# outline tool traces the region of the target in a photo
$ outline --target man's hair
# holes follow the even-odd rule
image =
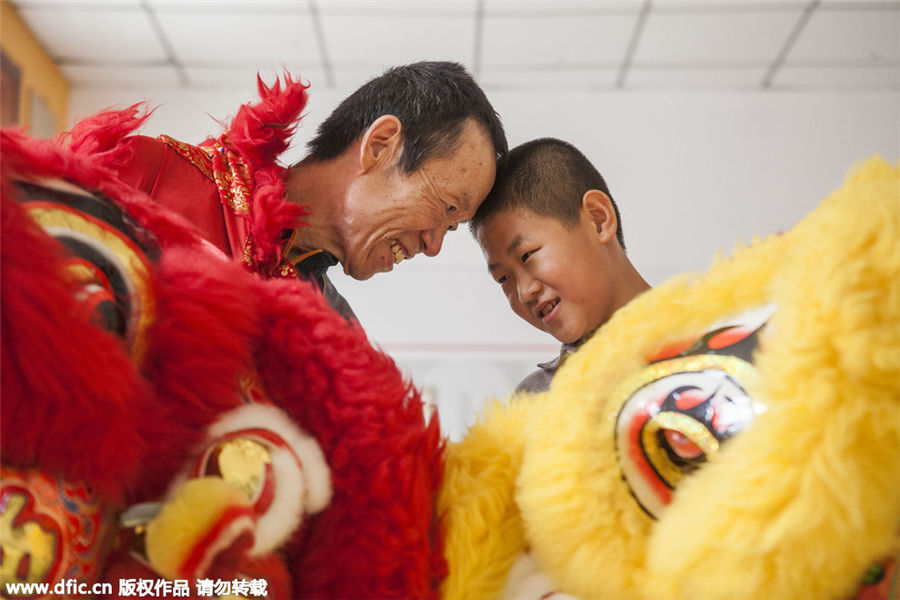
[[[482,90],[462,65],[452,62],[419,62],[389,69],[383,74],[370,80],[344,100],[318,128],[316,137],[309,142],[307,158],[314,161],[323,161],[336,158],[361,137],[375,120],[384,115],[395,115],[402,124],[403,149],[398,165],[402,173],[410,173],[430,158],[449,156],[457,149],[466,120],[473,119],[483,127],[491,139],[498,163],[502,161],[509,149],[500,119]]]
[[[557,219],[567,227],[577,224],[584,194],[590,190],[598,190],[610,197],[618,225],[616,237],[623,250],[625,246],[620,214],[604,179],[583,153],[569,143],[553,138],[541,138],[524,143],[510,151],[504,164],[498,168],[494,186],[471,220],[469,226],[472,233],[477,234],[478,229],[489,216],[508,209],[523,208],[540,215]]]

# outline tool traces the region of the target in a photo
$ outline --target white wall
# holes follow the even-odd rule
[[[553,136],[579,146],[604,175],[621,212],[631,260],[652,284],[681,271],[705,269],[718,250],[730,251],[739,241],[789,228],[841,182],[852,163],[878,153],[894,163],[900,155],[900,93],[616,93],[511,92],[486,89],[504,122],[511,146],[536,137]],[[373,341],[388,351],[419,385],[435,397],[446,431],[455,439],[466,429],[487,396],[504,396],[538,361],[553,357],[557,343],[513,316],[499,290],[487,275],[479,250],[463,228],[446,239],[441,256],[403,263],[392,273],[359,283],[335,273],[333,279],[354,308]],[[216,120],[231,116],[239,103],[251,100],[254,89],[252,80],[243,91],[219,90],[204,93],[169,90],[73,90],[71,111],[77,118],[114,103],[122,106],[143,99],[162,104],[143,131],[151,135],[163,133],[192,142],[219,131]],[[307,116],[287,161],[301,158],[303,143],[348,90],[328,91],[312,87]]]

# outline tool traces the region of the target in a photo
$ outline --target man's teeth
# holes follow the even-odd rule
[[[395,265],[399,263],[406,258],[406,254],[403,248],[397,240],[393,240],[391,243],[390,248],[393,255],[393,261]]]
[[[553,310],[559,302],[559,298],[551,302],[543,308],[540,312],[540,316],[543,317]]]

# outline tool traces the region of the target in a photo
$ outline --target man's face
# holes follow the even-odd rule
[[[525,208],[512,208],[490,215],[478,228],[477,236],[493,279],[499,283],[513,311],[536,328],[548,332],[562,343],[574,343],[607,320],[615,309],[613,266],[605,243],[597,232],[595,224],[582,212],[579,222],[569,228],[556,218],[539,215]]]
[[[444,235],[458,224],[471,218],[493,185],[496,163],[493,146],[485,129],[472,120],[464,125],[457,151],[449,156],[428,160],[412,173],[401,173],[394,162],[358,176],[349,190],[344,221],[341,225],[343,253],[342,264],[347,275],[363,281],[376,273],[391,271],[396,264],[421,252],[429,256],[437,255],[441,248]]]

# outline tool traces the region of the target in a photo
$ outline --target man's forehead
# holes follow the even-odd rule
[[[457,178],[447,181],[446,191],[466,220],[474,215],[481,203],[487,195],[490,189],[484,175],[484,167],[479,166],[477,171],[473,168],[468,169],[466,173]]]
[[[469,192],[458,194],[457,197],[459,202],[458,207],[463,220],[469,220],[477,211],[482,199],[476,198],[476,194]]]

